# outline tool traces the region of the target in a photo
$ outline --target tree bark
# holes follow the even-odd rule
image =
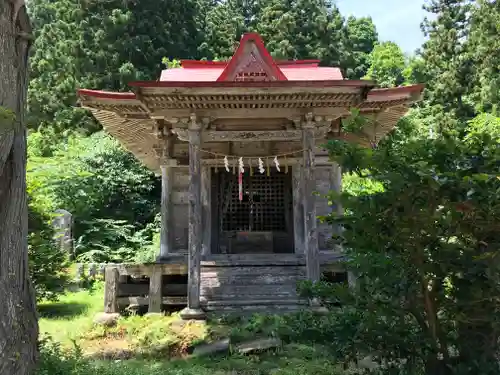
[[[26,130],[24,124],[24,117],[27,88],[27,67],[31,28],[23,0],[0,0],[0,49],[1,53],[0,64],[0,374],[19,375],[33,375],[38,352],[37,347],[38,328],[34,293],[28,273],[26,171]],[[4,119],[6,110],[12,111],[15,117],[12,121]]]

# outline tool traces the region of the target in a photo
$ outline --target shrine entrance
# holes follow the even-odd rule
[[[287,172],[272,170],[262,174],[256,171],[242,175],[240,185],[238,174],[219,169],[216,171],[212,169],[212,186],[213,238],[212,252],[216,254],[255,254],[294,253],[293,212],[291,171]]]

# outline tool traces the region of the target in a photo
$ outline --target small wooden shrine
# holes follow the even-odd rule
[[[309,302],[300,300],[296,293],[296,282],[305,278],[316,281],[326,272],[341,272],[342,251],[331,245],[333,227],[318,222],[317,217],[340,207],[331,207],[321,195],[341,188],[341,171],[322,148],[327,139],[343,138],[370,147],[392,129],[413,103],[420,99],[423,87],[418,85],[379,90],[372,81],[343,79],[340,69],[333,67],[320,67],[317,60],[293,61],[274,61],[259,35],[251,33],[243,36],[234,55],[228,62],[182,61],[181,67],[164,70],[157,81],[131,82],[132,92],[118,93],[82,89],[77,92],[82,106],[89,109],[106,130],[147,166],[162,176],[161,244],[157,263],[152,265],[133,265],[110,268],[109,278],[150,276],[150,289],[134,300],[149,305],[150,310],[158,311],[162,304],[186,303],[182,316],[187,319],[204,317],[206,311],[222,311],[234,309],[265,310],[294,309]],[[359,136],[343,132],[341,119],[349,115],[351,108],[357,108],[371,120]],[[133,301],[130,295],[120,298],[120,288],[109,284],[106,311],[113,312],[120,308],[121,301]],[[168,277],[173,273],[186,274],[184,295],[169,297],[167,290],[174,290]]]

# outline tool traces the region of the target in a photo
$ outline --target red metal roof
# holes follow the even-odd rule
[[[340,68],[334,67],[319,67],[320,60],[304,60],[286,61],[274,60],[265,47],[262,38],[257,33],[248,33],[243,36],[237,49],[233,57],[228,61],[209,61],[181,60],[181,68],[176,68],[163,70],[161,74],[160,81],[210,82],[230,80],[230,76],[235,74],[246,57],[247,59],[252,47],[255,46],[256,52],[262,60],[273,80],[282,81],[290,80],[293,81],[321,81],[342,80],[343,78]]]
[[[129,85],[136,88],[147,87],[191,88],[244,87],[255,88],[280,87],[315,88],[354,87],[365,88],[370,92],[369,96],[371,100],[378,100],[383,97],[402,96],[414,93],[421,93],[423,86],[418,85],[388,89],[375,89],[376,83],[366,80],[344,80],[339,67],[319,67],[319,60],[305,60],[287,61],[273,60],[271,56],[265,47],[261,37],[255,33],[244,34],[233,57],[228,61],[207,61],[181,60],[181,68],[173,68],[162,71],[160,79],[155,81],[146,81],[130,82]],[[134,99],[137,97],[132,93],[113,93],[94,90],[79,90],[79,95],[83,95],[113,99]],[[264,80],[242,79],[237,75],[246,70],[251,72],[264,73],[266,76]]]
[[[204,82],[215,82],[223,72],[224,68],[219,65],[215,65],[208,68],[195,68],[191,67],[187,68],[183,67],[163,70],[161,74],[160,81],[180,81],[193,82],[197,81]],[[342,74],[339,68],[329,67],[318,67],[286,65],[287,66],[279,66],[288,81],[310,81],[333,80],[342,80],[343,78]]]

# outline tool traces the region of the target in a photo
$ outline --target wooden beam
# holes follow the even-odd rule
[[[130,305],[149,306],[149,297],[118,297],[118,305],[121,307],[125,307]],[[180,297],[175,297],[162,297],[161,301],[162,305],[186,305],[186,297],[178,296]]]
[[[162,273],[161,267],[155,265],[152,270],[152,274],[150,278],[149,293],[148,292],[149,300],[149,304],[148,313],[161,313],[162,305]]]
[[[173,169],[170,167],[165,165],[161,165],[161,179],[162,183],[161,188],[161,217],[160,240],[160,252],[157,260],[160,261],[167,258],[172,251],[173,247],[173,238],[172,234],[173,230],[173,220],[172,216],[173,212],[172,201],[173,188],[172,190],[173,180]]]
[[[118,264],[112,267],[116,268],[121,276],[126,276],[141,277],[146,276],[151,277],[153,269],[154,264]],[[161,268],[163,275],[185,275],[188,273],[187,264],[187,260],[185,256],[175,256],[179,259],[172,259],[171,264],[163,263],[159,265]]]
[[[338,163],[333,163],[331,171],[331,189],[337,193],[340,194],[342,190],[342,172],[341,167]],[[333,205],[333,209],[337,215],[342,215],[343,211],[343,207],[339,201],[335,201]],[[333,232],[336,235],[340,235],[342,229],[340,225],[335,225]]]
[[[205,109],[201,108],[196,110],[197,116],[215,119],[229,119],[233,118],[244,119],[274,118],[293,119],[299,117],[303,117],[312,108],[275,108],[271,109],[257,108],[249,109],[235,108],[213,109]],[[153,114],[165,117],[166,120],[172,123],[177,119],[189,116],[191,109],[155,109]],[[339,106],[335,107],[314,108],[314,114],[321,116],[331,116],[335,118],[349,115],[349,105],[342,107]]]
[[[201,180],[201,157],[199,148],[201,143],[201,123],[197,121],[196,115],[192,115],[189,130],[189,172],[190,176],[189,195],[189,206],[188,259],[188,300],[187,307],[181,311],[181,317],[186,320],[197,319],[205,319],[205,314],[200,307],[200,286],[202,239],[202,219]]]
[[[297,141],[302,139],[302,134],[301,130],[264,130],[242,131],[222,131],[204,131],[201,135],[203,143],[212,142],[250,142],[273,141]],[[329,125],[320,127],[313,129],[315,138],[325,138],[330,129]],[[173,131],[181,141],[189,141],[189,133],[188,129],[176,128]]]
[[[296,160],[292,170],[293,196],[293,212],[294,234],[294,245],[296,254],[304,254],[304,216],[303,203],[304,199],[303,194],[303,181],[302,176],[303,170],[302,159]]]
[[[196,87],[176,87],[172,85],[171,87],[141,87],[142,98],[146,100],[152,96],[172,96],[170,95],[181,96],[195,97],[204,96],[236,96],[241,95],[245,96],[254,95],[272,95],[285,96],[308,95],[328,95],[335,94],[361,96],[365,86],[374,87],[368,81],[362,86],[357,82],[345,80],[334,86],[330,85],[322,87],[315,87],[304,81],[297,84],[286,87],[251,87],[243,85],[232,87],[217,87],[207,83],[203,85],[196,85]]]
[[[202,225],[204,229],[203,231],[202,250],[202,255],[206,256],[211,253],[211,245],[212,225],[211,220],[212,216],[211,203],[211,168],[208,166],[203,166],[202,169],[201,183],[202,187],[201,199],[202,201]]]
[[[119,313],[119,308],[117,299],[118,295],[119,273],[116,267],[111,266],[107,266],[105,270],[105,280],[104,301],[104,305],[105,313]]]
[[[284,158],[280,158],[280,164],[283,168],[285,165],[292,166],[296,166],[301,165],[303,161],[303,157],[287,157],[285,162]],[[201,161],[202,165],[211,166],[221,168],[223,168],[223,164],[224,162],[222,158],[217,159],[204,159]],[[328,156],[316,156],[315,162],[317,166],[330,166],[334,164],[334,162],[330,160]],[[251,165],[254,168],[258,166],[258,160],[259,156],[253,156],[249,157],[243,157],[246,168]],[[184,165],[180,165],[181,168]],[[253,171],[257,174],[258,172]]]
[[[320,268],[317,231],[316,204],[314,192],[315,188],[315,176],[314,172],[315,164],[315,155],[314,150],[315,146],[314,135],[314,131],[315,125],[312,114],[308,114],[303,124],[303,148],[304,168],[302,172],[304,192],[303,190],[304,231],[304,247],[306,258],[306,268],[307,278],[314,283],[320,281]]]

